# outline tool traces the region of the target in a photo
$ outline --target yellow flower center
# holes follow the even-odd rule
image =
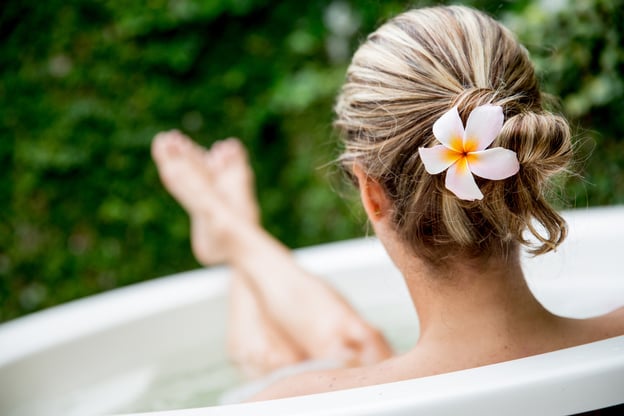
[[[478,141],[471,137],[468,137],[462,147],[464,152],[464,154],[476,151],[478,147]]]

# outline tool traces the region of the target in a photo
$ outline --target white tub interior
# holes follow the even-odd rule
[[[534,410],[554,409],[558,413],[573,413],[624,402],[624,337],[530,358],[444,375],[319,395],[260,403],[211,407],[220,391],[239,382],[238,374],[226,363],[224,350],[226,269],[216,268],[166,277],[71,303],[0,325],[0,414],[14,416],[107,414],[141,412],[161,415],[328,414],[409,414],[419,409],[431,414],[454,414],[458,409],[473,414],[504,408],[507,414],[528,414],[532,405]],[[604,313],[624,304],[624,284],[620,264],[624,232],[624,208],[616,207],[566,212],[571,237],[557,253],[525,261],[525,271],[536,296],[553,312],[572,317],[584,317]],[[385,332],[399,349],[407,349],[418,337],[418,323],[402,281],[375,239],[362,239],[299,250],[296,255],[307,268],[332,281],[366,317]]]

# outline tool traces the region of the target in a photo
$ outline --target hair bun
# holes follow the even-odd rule
[[[547,112],[534,112],[526,111],[513,116],[506,120],[496,141],[500,146],[516,151],[520,166],[520,171],[512,180],[513,184],[509,190],[508,208],[513,215],[510,228],[517,232],[527,228],[540,243],[536,245],[516,233],[518,239],[524,244],[533,247],[532,254],[540,254],[553,250],[565,239],[567,232],[565,221],[547,201],[546,197],[550,187],[549,179],[554,175],[566,171],[573,157],[573,150],[569,125],[563,117]],[[538,230],[535,226],[534,219],[541,225]]]
[[[553,175],[566,170],[572,159],[573,153],[570,130],[568,123],[563,117],[547,112],[522,112],[509,118],[504,124],[498,139],[499,145],[515,151],[524,174],[537,175],[536,180],[544,181]]]

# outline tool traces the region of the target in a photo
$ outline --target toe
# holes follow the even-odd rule
[[[178,154],[176,143],[172,139],[171,135],[167,132],[159,132],[154,138],[152,142],[151,149],[152,156],[157,162],[161,162],[167,159],[168,155],[174,155]]]
[[[245,161],[247,160],[247,153],[245,148],[241,141],[237,138],[232,137],[227,139],[223,143],[225,148],[224,150],[227,158],[237,158],[241,159]]]

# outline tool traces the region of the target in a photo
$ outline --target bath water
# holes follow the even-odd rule
[[[219,404],[219,398],[225,391],[244,384],[245,380],[240,371],[227,360],[226,353],[222,346],[216,346],[215,350],[208,353],[203,350],[189,351],[174,357],[168,362],[160,363],[161,367],[155,374],[143,392],[139,394],[131,401],[115,409],[115,413],[129,413],[211,406]],[[418,329],[414,319],[401,319],[401,310],[391,310],[388,304],[382,306],[370,307],[366,310],[366,317],[382,330],[396,352],[404,352],[414,345],[418,335]]]

